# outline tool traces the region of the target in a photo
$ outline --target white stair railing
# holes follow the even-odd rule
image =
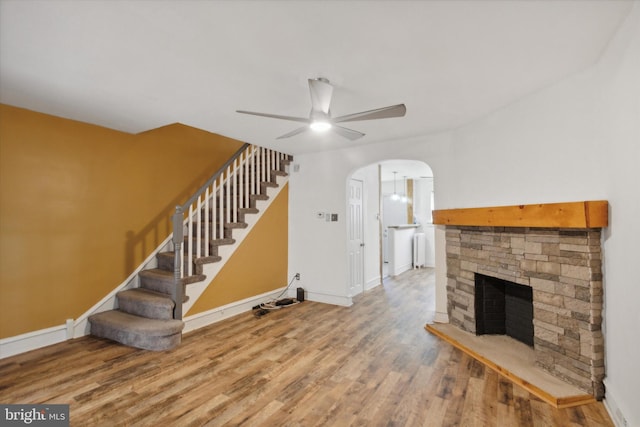
[[[217,245],[232,243],[231,230],[239,221],[239,212],[248,212],[255,207],[255,199],[251,196],[261,195],[263,190],[261,183],[272,182],[273,171],[280,170],[283,161],[289,159],[289,155],[262,147],[246,144],[184,204],[177,206],[173,216],[174,274],[175,285],[173,299],[176,304],[173,318],[182,319],[182,302],[184,298],[183,278],[194,275],[195,260],[213,261],[213,257],[217,256]]]

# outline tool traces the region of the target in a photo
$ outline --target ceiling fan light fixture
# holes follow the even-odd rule
[[[311,102],[311,110],[308,118],[256,112],[241,110],[235,110],[239,113],[277,119],[304,123],[304,125],[276,138],[279,139],[288,138],[300,134],[310,129],[316,132],[325,132],[330,130],[338,135],[351,141],[364,137],[364,133],[341,126],[342,122],[350,122],[381,119],[397,117],[403,117],[406,113],[406,108],[404,104],[400,104],[336,117],[331,117],[330,108],[333,91],[333,87],[327,78],[308,79]]]
[[[327,121],[314,121],[309,125],[312,130],[318,132],[323,132],[328,130],[333,126]]]

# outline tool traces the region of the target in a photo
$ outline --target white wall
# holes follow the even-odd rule
[[[389,158],[419,159],[431,166],[435,179],[436,209],[604,199],[610,202],[610,225],[604,232],[604,324],[606,356],[606,400],[615,418],[622,414],[630,425],[640,425],[640,406],[636,404],[640,391],[640,340],[637,335],[640,328],[640,280],[636,271],[639,257],[640,179],[640,5],[636,4],[631,14],[599,62],[589,69],[521,100],[474,123],[448,133],[324,153],[296,156],[302,170],[291,179],[291,216],[290,267],[293,272],[301,272],[309,287],[320,292],[344,296],[347,284],[344,222],[328,224],[315,222],[312,212],[319,208],[345,213],[345,181],[349,173],[359,167]],[[440,290],[444,284],[440,273],[437,285]],[[302,238],[309,232],[312,239]]]
[[[347,240],[345,216],[346,202],[346,183],[351,174],[360,168],[374,164],[387,159],[422,159],[440,158],[449,151],[450,135],[443,135],[435,137],[417,139],[389,144],[384,143],[328,152],[314,153],[297,155],[293,163],[299,166],[298,172],[292,172],[290,179],[290,222],[289,267],[291,275],[297,272],[301,273],[301,284],[307,291],[309,299],[345,305],[350,305],[352,299],[348,297]],[[315,218],[317,211],[339,213],[339,222],[327,223]]]

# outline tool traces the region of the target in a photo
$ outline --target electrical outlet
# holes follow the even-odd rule
[[[295,279],[298,280],[300,280],[300,273],[296,273],[295,275]]]

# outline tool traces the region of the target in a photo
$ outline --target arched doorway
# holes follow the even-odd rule
[[[434,267],[433,257],[434,251],[433,225],[431,221],[431,211],[433,207],[433,174],[431,169],[425,162],[414,160],[385,160],[355,170],[347,179],[347,232],[349,236],[348,243],[349,294],[352,296],[381,284],[387,274],[395,275],[413,266],[413,235],[418,233],[426,235],[424,242],[425,266]],[[398,226],[402,226],[401,242],[395,242],[397,251],[389,251],[389,236]],[[361,187],[361,200],[352,198]],[[389,265],[393,256],[393,266],[390,272]]]

